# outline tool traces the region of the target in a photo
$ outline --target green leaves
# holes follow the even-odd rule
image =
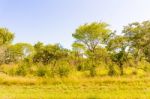
[[[101,45],[105,44],[105,41],[108,36],[109,34],[110,36],[111,30],[109,29],[108,28],[109,25],[103,22],[97,23],[98,22],[94,22],[90,24],[85,24],[81,26],[78,27],[80,28],[77,28],[75,32],[72,36],[76,39],[75,44],[77,45],[78,43],[78,46],[74,46],[77,47],[79,47],[85,50],[85,49],[90,51],[93,52],[94,52],[94,50],[99,46],[103,46]]]
[[[148,52],[147,48],[150,48],[148,47],[150,44],[150,21],[146,21],[139,23],[140,22],[135,22],[128,25],[124,27],[124,28],[123,32],[125,37],[127,38],[130,45],[131,46],[129,46],[132,52],[131,52],[134,57],[135,55],[135,59],[138,61],[143,57],[144,57],[144,53],[145,54],[145,56],[148,57],[148,54],[146,54],[145,53],[149,53]]]
[[[4,28],[0,28],[0,45],[7,44],[11,43],[14,38],[14,34],[9,31],[8,29]]]
[[[111,39],[107,45],[107,49],[111,51],[117,51],[123,49],[121,48],[126,48],[128,45],[128,43],[125,37],[123,36],[117,35],[112,39]]]
[[[68,54],[66,49],[64,49],[61,45],[57,44],[51,45],[52,44],[44,45],[40,43],[36,43],[38,44],[34,44],[36,45],[34,46],[36,50],[36,52],[33,58],[34,62],[42,62],[44,64],[48,64],[53,61],[56,61],[63,58],[66,58]]]

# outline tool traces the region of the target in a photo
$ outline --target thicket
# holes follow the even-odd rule
[[[32,45],[28,43],[20,43],[12,44],[14,37],[14,33],[10,32],[7,28],[0,28],[0,72],[13,76],[19,75],[20,76],[28,76],[51,77],[66,77],[72,74],[72,75],[76,76],[80,73],[86,75],[84,76],[89,76],[94,77],[92,76],[107,75],[111,76],[118,75],[127,75],[129,74],[136,75],[139,73],[149,73],[150,71],[150,21],[144,21],[140,23],[136,22],[127,25],[123,27],[122,33],[117,33],[120,35],[117,35],[116,31],[112,31],[107,23],[103,22],[97,22],[89,23],[79,26],[72,35],[75,40],[72,45],[72,50],[64,48],[59,44],[51,44],[45,45],[41,42],[37,42],[36,44]]]

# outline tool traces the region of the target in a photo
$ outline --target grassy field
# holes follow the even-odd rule
[[[149,99],[150,97],[150,78],[148,75],[144,77],[133,76],[129,77],[104,77],[84,78],[47,78],[17,77],[10,77],[6,75],[0,75],[0,99]]]

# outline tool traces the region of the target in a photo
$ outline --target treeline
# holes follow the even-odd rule
[[[123,27],[122,33],[118,36],[115,31],[112,31],[107,23],[103,22],[95,22],[82,25],[78,27],[72,35],[75,40],[72,45],[72,50],[64,48],[59,44],[51,44],[45,45],[41,42],[38,42],[34,45],[26,43],[22,43],[12,44],[14,38],[14,34],[5,28],[0,28],[0,65],[1,72],[11,75],[19,75],[24,76],[28,75],[37,76],[48,76],[53,77],[58,76],[62,77],[63,76],[68,76],[70,72],[77,71],[75,72],[82,71],[80,72],[88,71],[89,76],[97,76],[100,69],[105,69],[108,75],[112,76],[115,75],[124,75],[124,69],[130,67],[134,68],[133,74],[136,74],[136,69],[140,69],[146,72],[150,72],[150,21],[146,21],[139,23],[140,22],[135,22]]]

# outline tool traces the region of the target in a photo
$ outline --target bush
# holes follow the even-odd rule
[[[15,75],[16,71],[17,65],[12,65],[14,64],[10,65],[4,64],[5,65],[1,65],[0,68],[0,72],[6,74],[13,76]]]
[[[19,65],[17,69],[16,67],[16,73],[14,74],[21,76],[25,76],[27,73],[27,69],[25,65],[23,64],[21,65]]]
[[[90,76],[92,77],[96,76],[96,67],[95,66],[91,66],[90,71]]]
[[[78,65],[77,66],[77,70],[79,71],[83,71],[87,69],[86,67],[85,69],[85,64],[80,64]]]
[[[46,69],[43,67],[39,67],[37,70],[36,75],[40,77],[42,77],[46,75]]]
[[[115,75],[116,73],[115,69],[113,64],[110,64],[109,67],[108,75],[111,76]]]
[[[7,72],[8,75],[14,76],[16,73],[16,68],[10,68]]]
[[[61,65],[63,66],[59,66],[58,69],[58,75],[61,77],[63,77],[66,76],[64,77],[68,76],[69,72],[69,67],[67,66]]]
[[[13,69],[16,69],[15,75],[26,76],[28,74],[30,74],[32,65],[34,64],[30,63],[29,62],[24,60],[25,61],[21,61],[16,68]]]

